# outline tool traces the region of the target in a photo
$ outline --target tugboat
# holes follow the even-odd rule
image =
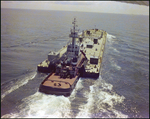
[[[69,96],[75,87],[75,86],[79,79],[79,77],[85,77],[97,79],[99,76],[104,50],[105,44],[106,42],[107,32],[103,30],[96,29],[91,29],[83,31],[79,35],[76,23],[76,19],[74,17],[74,21],[72,22],[73,26],[73,29],[69,30],[71,31],[70,37],[72,38],[72,42],[69,43],[60,50],[57,52],[50,52],[48,55],[48,59],[40,63],[37,67],[38,71],[41,72],[46,73],[50,73],[44,80],[40,85],[39,91],[48,94],[62,95]]]
[[[74,88],[80,76],[80,72],[83,65],[85,65],[85,64],[87,60],[86,55],[85,56],[84,52],[80,51],[80,42],[76,43],[76,39],[78,38],[78,31],[80,31],[76,29],[76,20],[75,17],[73,23],[74,25],[72,30],[71,28],[71,34],[69,35],[72,39],[72,43],[68,44],[67,47],[67,51],[60,55],[60,52],[51,52],[48,57],[50,60],[46,61],[50,64],[49,65],[48,67],[51,72],[44,80],[40,85],[39,91],[48,94],[62,95],[69,96]]]

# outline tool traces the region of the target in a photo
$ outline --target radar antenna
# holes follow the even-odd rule
[[[69,35],[72,39],[72,51],[74,52],[76,50],[74,50],[76,43],[76,38],[78,38],[78,34],[79,30],[75,28],[79,26],[76,25],[77,20],[76,22],[76,18],[73,19],[75,20],[71,23],[73,24],[73,28],[70,30],[71,34]]]

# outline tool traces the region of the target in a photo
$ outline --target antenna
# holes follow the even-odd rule
[[[68,36],[72,37],[72,47],[71,45],[72,49],[71,47],[73,53],[74,51],[75,53],[76,40],[77,37],[78,39],[78,35],[79,29],[75,28],[79,26],[77,24],[76,26],[76,21],[77,23],[76,18],[74,18],[72,24],[73,24],[73,28],[69,31],[72,33]]]

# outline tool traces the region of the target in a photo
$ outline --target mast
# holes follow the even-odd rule
[[[70,31],[72,33],[69,35],[72,39],[72,52],[75,52],[76,38],[78,38],[78,32],[79,30],[75,28],[77,27],[76,23],[76,19],[75,17],[73,23],[72,21],[73,27]]]

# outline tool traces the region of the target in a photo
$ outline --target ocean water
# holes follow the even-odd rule
[[[64,117],[64,118],[71,117],[76,118],[80,117],[97,118],[149,118],[149,16],[113,14],[92,13],[57,11],[23,10],[11,9],[1,9],[1,118],[8,118],[12,117],[17,118],[27,117],[31,118],[36,117],[55,117],[59,118]],[[48,95],[38,92],[39,85],[43,81],[47,74],[37,72],[37,65],[47,58],[48,51],[57,51],[70,40],[69,36],[72,20],[76,16],[78,27],[80,31],[88,29],[96,28],[104,30],[108,33],[100,74],[99,78],[95,80],[88,78],[80,78],[70,97]]]

